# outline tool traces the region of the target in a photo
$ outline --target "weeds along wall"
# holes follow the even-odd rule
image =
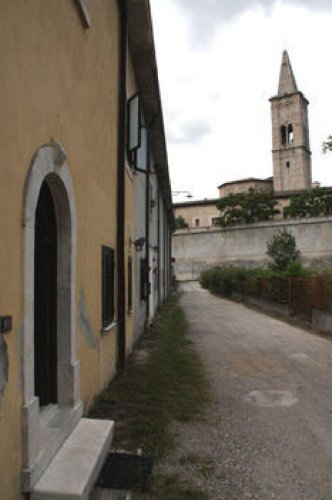
[[[303,264],[321,269],[332,268],[332,216],[324,217],[306,219],[281,221],[269,221],[247,225],[224,228],[218,228],[184,229],[176,231],[173,235],[172,244],[172,254],[175,259],[174,270],[177,279],[181,281],[197,279],[202,271],[216,264],[223,264],[248,267],[263,267],[267,265],[269,260],[266,254],[266,244],[276,232],[284,228],[291,232],[295,237],[297,246],[300,250]]]

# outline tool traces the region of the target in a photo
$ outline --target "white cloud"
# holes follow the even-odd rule
[[[251,176],[266,177],[272,175],[270,107],[268,99],[277,92],[282,49],[288,49],[298,85],[311,103],[309,113],[313,159],[313,178],[325,185],[332,185],[332,157],[321,155],[321,143],[332,130],[332,100],[330,96],[332,85],[332,76],[329,62],[332,39],[332,14],[317,8],[327,6],[325,1],[315,2],[315,10],[308,10],[309,1],[304,0],[285,3],[269,1],[223,2],[212,0],[205,2],[178,0],[151,0],[165,122],[168,140],[169,159],[172,185],[175,190],[190,189],[196,198],[217,197],[217,184],[238,178]],[[201,33],[193,19],[201,14],[200,9],[203,4],[213,18],[213,34],[206,45],[192,42],[193,35],[200,39]],[[237,7],[236,17],[229,7],[235,3]],[[193,7],[189,16],[188,9],[189,4]],[[268,12],[262,5],[271,7]]]

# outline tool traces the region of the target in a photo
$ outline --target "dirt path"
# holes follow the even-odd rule
[[[191,467],[194,477],[190,478],[194,485],[205,490],[211,499],[240,499],[244,498],[296,500],[300,499],[323,500],[332,499],[332,341],[314,335],[236,303],[215,297],[195,284],[186,284],[181,287],[181,304],[185,311],[190,324],[190,336],[201,355],[214,391],[215,401],[203,421],[193,424],[176,424],[174,431],[178,434],[179,452],[166,467],[170,472],[176,468],[178,474],[189,477]]]

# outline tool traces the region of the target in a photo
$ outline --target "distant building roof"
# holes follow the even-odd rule
[[[271,183],[273,181],[273,177],[269,177],[265,179],[262,179],[251,177],[247,178],[232,181],[226,182],[218,186],[218,189],[225,186],[230,185],[245,183],[250,182]]]
[[[207,199],[191,201],[175,203],[173,204],[173,208],[189,207],[194,206],[212,205],[216,205],[216,203],[221,199],[219,198],[215,198],[213,199]]]

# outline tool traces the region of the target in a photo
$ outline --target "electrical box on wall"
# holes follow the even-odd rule
[[[11,331],[12,327],[12,317],[10,316],[0,316],[0,333],[5,333]]]

